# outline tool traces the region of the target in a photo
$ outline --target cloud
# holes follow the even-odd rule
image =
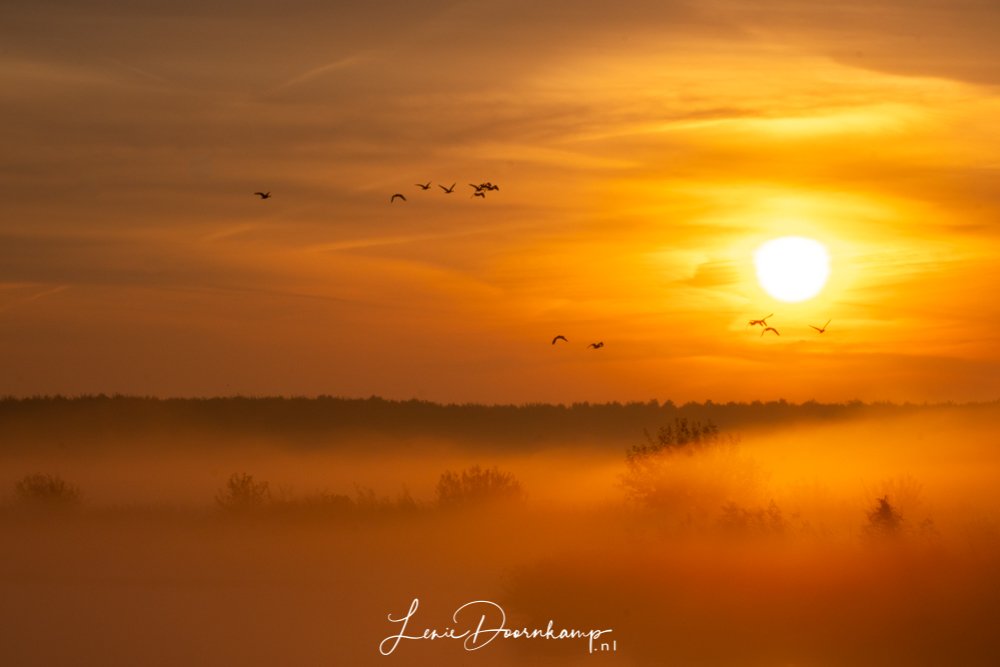
[[[292,77],[276,86],[266,93],[264,97],[273,96],[285,90],[308,82],[331,73],[344,71],[374,62],[378,59],[379,53],[375,51],[361,51],[313,68]]]
[[[706,261],[697,266],[693,276],[683,282],[694,287],[713,288],[734,285],[740,278],[739,272],[732,261]]]

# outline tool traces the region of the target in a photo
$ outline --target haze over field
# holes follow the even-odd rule
[[[10,665],[80,664],[97,655],[103,665],[245,664],[356,665],[527,664],[725,665],[804,664],[831,665],[989,665],[1000,656],[993,623],[1000,611],[1000,464],[991,427],[997,422],[997,405],[938,408],[841,407],[835,418],[787,405],[793,416],[769,417],[767,406],[743,407],[745,427],[725,427],[718,438],[669,446],[639,466],[635,452],[661,440],[659,430],[618,435],[613,405],[579,408],[563,423],[569,431],[518,437],[519,421],[532,421],[531,410],[478,409],[477,419],[488,425],[491,412],[505,412],[512,439],[428,437],[436,419],[413,419],[409,435],[379,433],[390,414],[413,406],[379,403],[380,419],[346,436],[315,426],[250,437],[237,428],[228,439],[205,417],[228,418],[226,401],[196,406],[204,421],[164,419],[159,402],[103,399],[47,403],[45,437],[18,448],[8,427],[0,460],[0,521],[7,539],[0,562],[2,650]],[[492,600],[521,625],[613,628],[614,656],[588,656],[585,642],[501,641],[468,654],[456,640],[405,641],[389,657],[378,654],[378,643],[398,630],[385,616],[404,614],[414,596],[422,600],[413,628],[445,627],[456,607],[472,600]],[[518,492],[480,504],[470,496],[442,495],[442,473],[475,469],[509,474]],[[80,499],[63,505],[17,486],[35,470],[53,474],[80,490]],[[98,440],[51,428],[52,423],[80,424],[123,426]],[[0,426],[23,423],[41,406],[6,403]],[[572,433],[575,419],[593,424],[611,418],[611,433],[583,439]],[[249,474],[263,495],[233,493],[232,475]],[[663,426],[708,424],[681,416]],[[878,498],[888,498],[892,513],[880,517]],[[320,406],[282,403],[301,414]],[[721,416],[725,406],[689,406]],[[41,641],[43,628],[58,640]]]

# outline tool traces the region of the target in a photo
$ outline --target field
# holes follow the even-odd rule
[[[0,405],[0,527],[0,661],[12,665],[601,665],[994,665],[1000,660],[1000,456],[995,435],[1000,409],[996,404],[965,406],[673,405],[476,407],[374,401],[244,399],[176,402],[103,397],[90,399],[5,401]],[[420,599],[405,634],[474,628],[482,614],[488,630],[503,609],[505,628],[607,630],[591,646],[587,638],[498,637],[473,651],[464,639],[404,639],[391,643],[414,599]]]

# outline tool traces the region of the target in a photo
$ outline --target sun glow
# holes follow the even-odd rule
[[[809,238],[790,236],[770,240],[760,246],[754,254],[754,262],[759,283],[766,292],[776,299],[787,302],[799,302],[816,296],[824,287],[829,276],[829,257],[825,247],[819,242]]]

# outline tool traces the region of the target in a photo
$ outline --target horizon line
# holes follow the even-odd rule
[[[571,408],[577,406],[587,406],[591,407],[648,405],[655,404],[659,407],[671,406],[681,408],[692,406],[709,407],[782,405],[793,407],[982,407],[1000,404],[1000,397],[988,400],[954,401],[871,400],[867,401],[856,398],[830,402],[813,399],[797,402],[789,401],[785,398],[771,399],[755,399],[751,401],[719,401],[709,398],[699,401],[689,400],[681,403],[670,399],[622,400],[555,402],[546,401],[510,402],[474,402],[442,401],[418,398],[389,398],[374,394],[367,396],[349,396],[326,394],[247,394],[168,396],[100,392],[96,393],[64,394],[0,395],[0,403],[43,401],[132,400],[156,402],[184,402],[240,400],[253,401],[338,401],[347,402],[376,401],[399,404],[419,404],[450,407],[520,408],[542,406]]]

